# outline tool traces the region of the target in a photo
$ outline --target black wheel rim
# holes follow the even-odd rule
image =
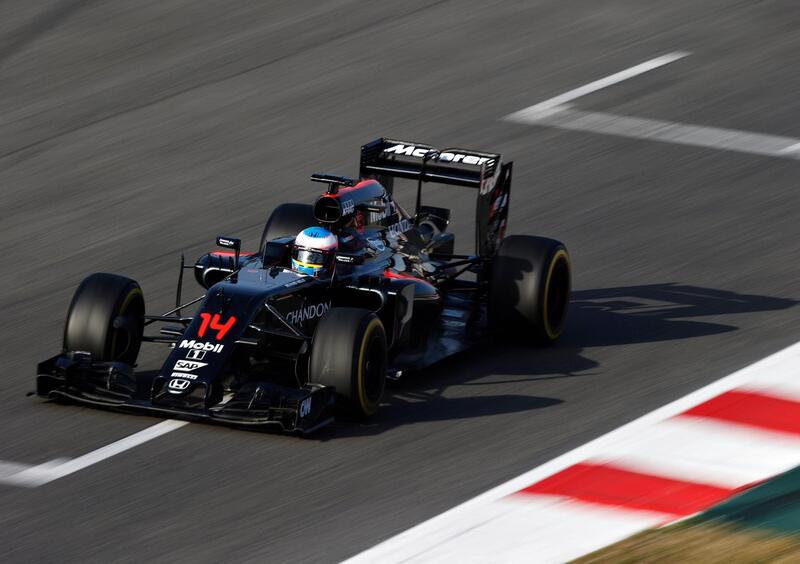
[[[132,364],[138,354],[143,327],[144,305],[142,299],[133,299],[126,309],[120,313],[121,323],[121,327],[113,329],[114,333],[111,343],[110,358],[116,361],[120,361]]]

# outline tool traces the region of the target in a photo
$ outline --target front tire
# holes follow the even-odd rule
[[[64,351],[80,351],[89,352],[95,361],[119,361],[134,366],[141,344],[144,325],[144,298],[139,284],[132,279],[117,275],[104,273],[96,273],[85,278],[75,292],[67,314],[63,342]]]
[[[373,416],[377,412],[384,391],[387,368],[387,341],[382,323],[374,313],[364,309],[340,307],[331,309],[318,323],[313,338],[308,380],[315,383],[334,387],[337,395],[337,406],[346,414],[361,419]]]
[[[532,337],[535,342],[552,343],[563,333],[571,288],[571,272],[569,256],[564,245],[558,241],[548,238],[518,235],[505,237],[492,261],[489,294],[489,320],[493,332],[527,340]]]

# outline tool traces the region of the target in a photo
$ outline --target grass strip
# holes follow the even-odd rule
[[[763,563],[800,563],[800,536],[773,534],[764,531],[738,528],[728,525],[709,523],[695,524],[687,522],[668,527],[646,531],[573,561],[580,564],[613,562],[622,564],[631,563],[712,563],[723,562],[732,564]]]

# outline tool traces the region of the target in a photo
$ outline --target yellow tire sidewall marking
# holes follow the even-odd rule
[[[377,411],[377,405],[372,404],[367,397],[364,379],[364,359],[366,348],[372,333],[380,323],[379,319],[375,318],[370,321],[365,330],[363,335],[358,358],[357,373],[357,384],[359,400],[364,414],[371,415]]]
[[[549,264],[545,282],[543,298],[543,325],[546,333],[549,339],[554,340],[560,336],[561,331],[556,331],[551,327],[549,322],[548,301],[550,289],[550,285],[554,269],[559,260],[563,258],[567,265],[568,270],[570,264],[569,257],[565,249],[559,249],[552,258]]]

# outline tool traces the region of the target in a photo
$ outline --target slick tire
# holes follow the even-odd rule
[[[383,325],[375,314],[365,309],[340,307],[331,309],[318,323],[313,337],[309,371],[309,381],[335,388],[337,399],[337,411],[341,414],[358,419],[365,419],[377,413],[384,389],[387,369],[387,341]]]
[[[75,292],[67,314],[63,342],[64,351],[82,351],[91,353],[93,360],[100,361],[120,361],[134,366],[141,345],[144,322],[144,300],[141,288],[134,280],[118,275],[103,273],[95,273],[84,279]]]
[[[546,344],[554,342],[563,332],[570,297],[571,283],[571,270],[569,256],[564,245],[556,240],[540,237],[518,235],[505,237],[492,261],[490,277],[488,311],[490,327],[495,334],[527,342]]]
[[[307,204],[287,203],[276,207],[267,221],[263,230],[259,249],[263,254],[265,243],[276,238],[287,236],[295,237],[298,233],[304,229],[318,224],[314,216],[312,206]]]

